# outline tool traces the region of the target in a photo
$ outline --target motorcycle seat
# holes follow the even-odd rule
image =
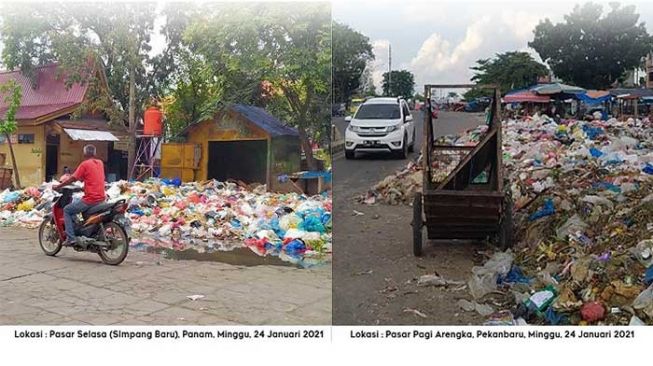
[[[101,212],[106,211],[112,208],[115,204],[115,202],[104,202],[90,208],[84,212],[84,215],[90,215]]]

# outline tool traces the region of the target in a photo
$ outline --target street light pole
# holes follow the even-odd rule
[[[389,53],[388,80],[388,96],[392,96],[391,91],[392,90],[391,87],[392,78],[391,73],[392,69],[391,65],[392,63],[391,50],[391,44],[389,44]]]

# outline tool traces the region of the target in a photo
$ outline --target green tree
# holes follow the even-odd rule
[[[391,70],[391,85],[389,85],[389,76],[388,72],[383,74],[383,82],[382,86],[384,95],[389,96],[401,96],[405,98],[412,98],[414,91],[414,75],[410,71],[404,70],[396,71],[398,70]]]
[[[507,52],[505,53],[498,53],[493,59],[481,59],[477,61],[477,65],[470,67],[476,73],[471,79],[474,83],[481,84],[497,84],[503,94],[511,90],[525,88],[536,83],[539,77],[547,75],[549,72],[546,66],[534,60],[531,55],[525,52]],[[486,90],[479,90],[475,88],[465,93],[466,99],[473,99],[480,96],[491,96],[492,91]]]
[[[198,57],[184,51],[179,60],[179,66],[172,77],[169,95],[163,98],[162,102],[166,120],[167,135],[174,139],[190,124],[211,118],[218,108],[218,103],[222,98],[222,90],[214,78],[215,73],[210,65]]]
[[[3,118],[0,118],[0,134],[4,135],[9,147],[15,181],[15,185],[18,189],[21,187],[20,178],[12,143],[11,139],[11,135],[16,133],[18,124],[15,117],[21,102],[22,94],[22,88],[13,80],[12,80],[0,85],[0,95],[5,94],[4,99],[6,110]]]
[[[346,103],[348,108],[352,94],[361,86],[361,78],[365,69],[369,62],[374,59],[372,48],[368,37],[346,25],[337,22],[333,22],[332,36],[333,38],[333,60],[332,69],[334,102],[341,103]],[[369,94],[370,88],[368,84],[366,88],[360,94]]]
[[[129,133],[129,148],[128,163],[130,172],[135,160],[135,136],[138,120],[144,109],[146,101],[161,94],[174,58],[169,56],[176,50],[169,37],[163,55],[153,58],[149,57],[155,16],[155,3],[114,3],[109,6],[103,3],[66,3],[26,4],[7,4],[2,6],[2,27],[0,31],[0,39],[4,44],[1,61],[10,69],[20,69],[23,74],[31,77],[35,67],[57,61],[69,84],[76,82],[87,83],[91,86],[89,103],[83,106],[78,113],[84,110],[99,110],[105,113],[114,125],[125,127],[126,120]],[[171,36],[173,27],[166,23],[167,36]],[[107,80],[108,90],[102,85],[101,79]],[[168,17],[168,22],[173,24],[178,20]]]
[[[492,97],[493,95],[493,91],[489,89],[472,88],[472,89],[467,90],[463,95],[464,100],[469,101],[481,97]]]
[[[581,6],[577,5],[571,13],[565,16],[564,22],[554,24],[548,19],[540,22],[534,30],[534,39],[529,44],[551,68],[555,75],[565,81],[582,87],[600,89],[608,88],[622,77],[626,71],[631,70],[639,65],[641,57],[651,50],[651,39],[643,22],[639,22],[639,16],[634,5],[622,7],[617,3],[610,3],[610,11],[603,17],[603,8],[600,4],[587,3]]]
[[[219,86],[216,102],[223,106],[235,101],[264,106],[279,118],[287,120],[298,129],[303,150],[310,168],[314,169],[316,165],[312,152],[311,141],[324,140],[328,141],[330,120],[331,80],[331,19],[328,4],[251,4],[247,6],[240,4],[221,4],[207,5],[200,16],[190,24],[184,35],[184,42],[191,52],[209,65],[214,74],[214,83]]]

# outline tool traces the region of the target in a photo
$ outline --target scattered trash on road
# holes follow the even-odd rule
[[[458,286],[466,284],[464,281],[448,280],[441,277],[435,274],[428,274],[419,277],[417,285],[420,286],[437,286],[435,287],[444,286]]]
[[[412,313],[422,318],[427,318],[428,316],[424,313],[416,309],[409,308],[405,308],[404,310],[403,308],[403,312]]]

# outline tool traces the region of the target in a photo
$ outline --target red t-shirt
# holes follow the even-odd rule
[[[104,201],[106,197],[105,192],[105,179],[103,161],[96,159],[87,159],[81,163],[73,174],[74,177],[84,183],[84,195],[82,199],[85,203],[90,204],[98,203]]]

